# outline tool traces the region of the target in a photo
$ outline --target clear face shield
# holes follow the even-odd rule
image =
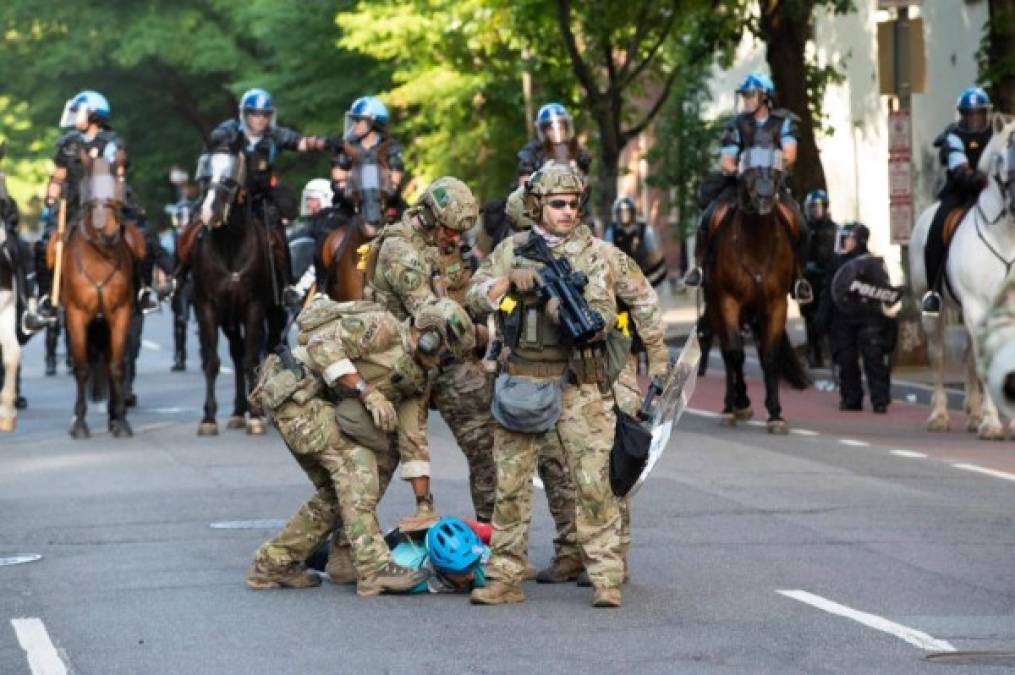
[[[62,128],[72,128],[78,126],[80,122],[87,122],[87,118],[88,112],[87,107],[82,104],[75,105],[75,99],[68,99],[61,115],[59,125]]]
[[[370,118],[364,116],[356,115],[346,112],[344,122],[343,138],[350,142],[358,142],[370,133],[372,129],[372,122]]]
[[[824,203],[819,200],[813,200],[805,204],[805,215],[809,222],[817,222],[822,221],[826,217],[827,211]]]
[[[630,204],[626,202],[620,206],[618,210],[618,218],[620,223],[625,226],[633,225],[635,222],[635,210]]]
[[[538,127],[538,132],[539,140],[543,142],[548,142],[555,145],[569,143],[574,137],[574,130],[572,121],[570,116],[553,116],[547,121],[541,123]]]
[[[763,93],[757,89],[749,89],[737,92],[735,111],[737,114],[744,113],[754,114],[758,109],[762,102]]]
[[[983,132],[988,128],[990,107],[986,106],[980,109],[960,111],[960,117],[959,126],[964,130],[975,133]]]
[[[258,137],[262,136],[270,129],[275,127],[276,117],[276,111],[258,110],[249,108],[241,110],[241,118],[245,133],[249,137]]]

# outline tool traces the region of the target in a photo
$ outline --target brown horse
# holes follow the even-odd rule
[[[91,372],[88,347],[91,340],[104,354],[110,391],[108,406],[109,430],[116,438],[131,436],[132,430],[126,418],[124,393],[125,355],[136,285],[133,263],[145,256],[145,241],[134,224],[123,222],[119,213],[124,201],[124,183],[117,177],[115,169],[103,158],[94,159],[82,153],[85,172],[81,190],[82,206],[77,222],[68,229],[62,255],[61,272],[66,321],[77,388],[77,396],[70,433],[76,439],[90,437],[90,432],[86,422],[86,388],[89,375],[99,376]],[[49,241],[48,260],[50,268],[56,264],[57,236]]]
[[[743,166],[738,203],[721,205],[716,209],[712,250],[707,262],[705,290],[712,329],[720,341],[726,373],[726,391],[722,418],[724,424],[732,425],[753,415],[743,372],[745,358],[742,328],[745,324],[752,328],[763,371],[766,394],[765,405],[769,415],[767,426],[769,433],[786,433],[788,429],[781,408],[778,385],[780,373],[794,388],[804,389],[810,382],[785,333],[789,293],[795,272],[794,239],[800,234],[793,209],[779,200],[780,171],[778,157],[759,158],[755,149],[754,158],[759,164]]]
[[[335,301],[345,301],[362,299],[365,282],[364,272],[358,267],[361,247],[369,243],[373,237],[367,232],[365,227],[352,220],[339,226],[326,237],[319,252],[325,276],[319,288]]]

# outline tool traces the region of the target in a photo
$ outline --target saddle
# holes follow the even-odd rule
[[[185,264],[189,261],[189,257],[196,241],[203,228],[203,224],[197,218],[182,227],[177,241],[176,248],[177,264],[181,265]]]
[[[784,201],[778,201],[775,206],[781,221],[794,241],[798,241],[800,234],[800,224],[792,207]],[[721,226],[730,214],[734,206],[733,202],[721,202],[716,205],[707,224],[708,237],[710,241],[714,240]]]
[[[959,225],[975,203],[966,204],[951,210],[945,217],[942,229],[942,244],[947,248]]]

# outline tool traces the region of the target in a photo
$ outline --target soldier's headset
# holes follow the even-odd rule
[[[440,365],[444,366],[455,360],[453,355],[448,350],[441,350],[445,343],[444,337],[439,329],[435,327],[429,327],[426,329],[422,330],[417,343],[417,350],[422,354],[428,357],[440,356]],[[458,340],[453,331],[447,331],[447,341],[449,345]]]

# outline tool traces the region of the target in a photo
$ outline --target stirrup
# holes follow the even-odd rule
[[[146,315],[161,310],[161,304],[155,291],[151,287],[145,286],[138,291],[137,297],[137,301],[142,313]]]
[[[695,265],[684,275],[683,282],[685,286],[696,288],[701,286],[703,281],[703,271],[700,265]]]
[[[799,305],[806,305],[811,303],[814,301],[813,290],[810,284],[806,279],[800,278],[797,278],[794,284],[793,291],[793,296]]]
[[[937,318],[941,311],[942,303],[942,299],[939,293],[931,288],[921,297],[921,313],[928,318]]]

